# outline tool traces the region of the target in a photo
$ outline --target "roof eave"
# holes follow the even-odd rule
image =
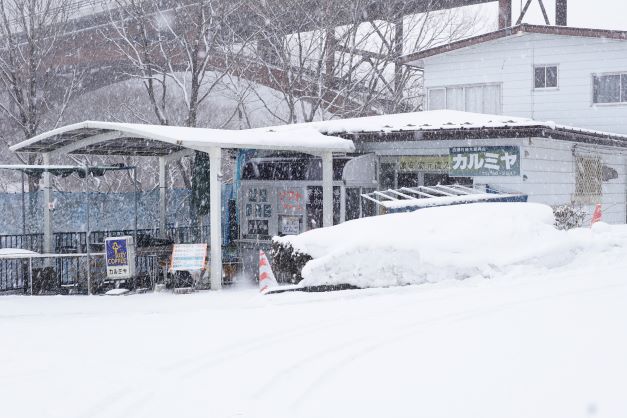
[[[469,38],[406,55],[400,58],[401,64],[422,67],[423,64],[416,64],[426,58],[465,48],[479,44],[496,40],[522,33],[532,33],[547,34],[561,36],[572,36],[607,39],[618,40],[627,40],[627,31],[610,30],[602,29],[580,28],[561,26],[533,25],[524,23],[518,25],[483,34]]]

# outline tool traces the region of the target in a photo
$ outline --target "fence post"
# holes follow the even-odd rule
[[[32,297],[33,293],[33,286],[32,267],[32,257],[29,257],[29,282],[30,294]]]

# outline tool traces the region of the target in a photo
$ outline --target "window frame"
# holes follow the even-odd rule
[[[615,71],[613,72],[592,73],[590,79],[591,99],[591,103],[593,107],[598,106],[604,107],[609,106],[623,106],[627,105],[627,100],[623,101],[613,102],[595,102],[595,78],[607,76],[619,76],[620,79],[619,84],[619,97],[621,100],[622,86],[622,82],[623,76],[627,76],[627,71]]]
[[[559,90],[560,86],[560,73],[559,64],[534,64],[533,68],[532,77],[532,82],[533,90],[542,91],[550,91]],[[555,66],[556,70],[556,86],[546,86],[547,74],[547,69]],[[544,68],[545,77],[544,81],[545,87],[537,87],[535,81],[535,73],[537,68]]]
[[[444,110],[448,109],[447,89],[462,88],[463,92],[464,100],[464,111],[466,111],[466,89],[474,87],[482,87],[499,86],[499,108],[497,114],[502,115],[503,113],[503,82],[489,82],[487,83],[477,83],[465,84],[451,85],[441,86],[425,87],[427,91],[427,110],[432,110],[430,106],[430,95],[433,90],[444,90]]]

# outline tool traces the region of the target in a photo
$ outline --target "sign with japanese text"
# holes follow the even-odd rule
[[[425,171],[449,171],[449,157],[445,155],[444,156],[436,155],[424,155],[420,156],[400,156],[400,171],[406,172]]]
[[[296,235],[300,234],[301,222],[301,217],[297,216],[281,216],[279,221],[280,223],[280,233],[283,235]]]
[[[201,244],[174,244],[173,249],[171,263],[171,271],[197,271],[204,270],[206,266],[207,250],[207,243]]]
[[[278,208],[280,212],[285,213],[299,212],[304,210],[305,206],[305,197],[301,189],[294,190],[279,190],[277,194],[278,198]]]
[[[520,175],[520,151],[519,147],[513,146],[475,146],[473,147],[457,147],[449,149],[449,176],[456,177],[497,176],[516,176]]]
[[[106,266],[107,272],[107,277],[110,279],[129,279],[134,276],[135,266],[135,257],[133,236],[125,236],[123,237],[113,237],[105,239]]]

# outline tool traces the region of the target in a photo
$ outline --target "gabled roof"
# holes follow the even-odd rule
[[[562,36],[570,36],[607,39],[620,40],[627,40],[627,31],[581,28],[561,26],[531,25],[527,23],[515,26],[469,38],[425,50],[407,55],[401,58],[401,63],[411,65],[419,66],[419,61],[425,58],[472,46],[483,43],[512,36],[523,33],[535,33]]]

